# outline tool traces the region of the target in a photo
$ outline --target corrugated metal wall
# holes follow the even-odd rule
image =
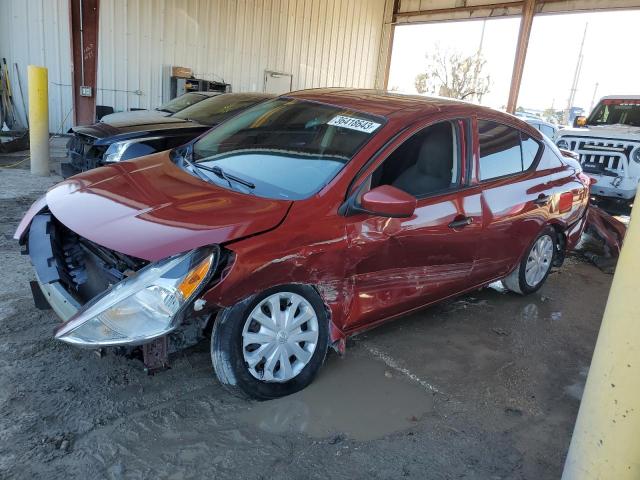
[[[100,12],[97,104],[114,106],[118,111],[133,108],[152,108],[161,105],[165,67],[172,65],[191,67],[198,78],[223,79],[232,84],[234,91],[262,91],[265,69],[293,75],[293,89],[333,86],[374,87],[381,54],[380,43],[386,0],[100,0]],[[50,127],[52,132],[66,132],[73,121],[69,21],[69,0],[0,0],[0,57],[7,57],[13,84],[17,90],[17,79],[13,63],[18,62],[26,102],[27,88],[27,64],[45,65],[49,69]],[[24,119],[20,99],[16,94],[17,108]]]
[[[14,63],[18,64],[25,99],[27,103],[27,65],[32,64],[48,67],[50,101],[49,112],[50,130],[55,133],[66,132],[71,125],[72,120],[71,71],[68,0],[0,0],[0,57],[5,57],[10,71],[14,95],[20,118],[24,121],[25,116],[22,105]]]
[[[293,74],[293,89],[333,86],[374,87],[379,57],[385,0],[100,0],[100,11],[97,104],[114,106],[118,110],[156,107],[162,100],[164,67],[170,65],[190,67],[198,78],[222,79],[231,84],[234,91],[263,91],[264,70]]]

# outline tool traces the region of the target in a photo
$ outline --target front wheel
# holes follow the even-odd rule
[[[321,298],[312,287],[301,285],[290,285],[270,289],[249,300],[222,311],[214,323],[211,341],[211,352],[213,367],[220,382],[234,394],[263,400],[281,397],[297,392],[310,384],[324,361],[328,346],[328,317]]]
[[[511,291],[521,294],[529,294],[535,292],[543,285],[549,274],[553,263],[557,240],[555,230],[548,226],[534,241],[516,269],[508,276],[503,281],[504,286]]]

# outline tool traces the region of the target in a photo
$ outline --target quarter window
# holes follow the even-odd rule
[[[533,163],[540,149],[539,143],[524,133],[521,134],[522,140],[522,150],[523,166],[523,170],[527,170]]]
[[[544,149],[539,163],[536,170],[541,170],[552,169],[557,168],[562,166],[563,164],[558,156],[551,148],[547,146]]]

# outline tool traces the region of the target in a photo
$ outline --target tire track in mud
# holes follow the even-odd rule
[[[419,385],[429,393],[439,394],[449,398],[449,395],[441,391],[441,390],[430,383],[422,379],[406,368],[401,366],[399,362],[390,355],[382,351],[377,347],[367,341],[361,343],[368,352],[383,362],[390,368],[401,374]]]

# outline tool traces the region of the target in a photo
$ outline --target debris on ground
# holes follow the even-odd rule
[[[509,332],[504,329],[495,327],[491,329],[493,330],[492,331],[499,336],[508,336],[509,334]]]
[[[580,241],[574,250],[589,260],[604,272],[612,274],[614,270],[622,245],[626,230],[625,224],[599,207],[594,205],[590,205],[587,214],[587,220],[584,232]]]

